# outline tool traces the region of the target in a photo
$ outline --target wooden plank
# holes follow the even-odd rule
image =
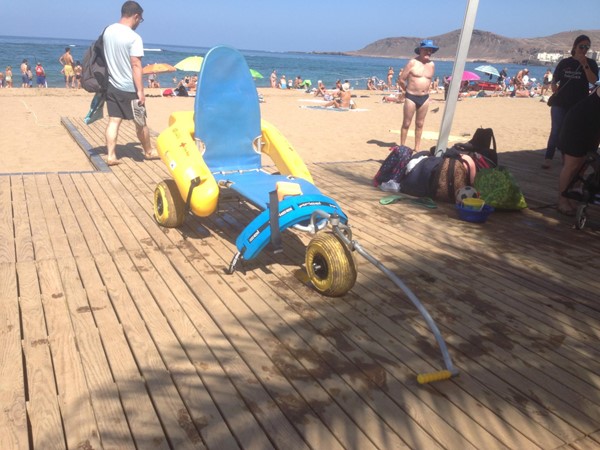
[[[118,390],[111,373],[95,322],[92,312],[92,307],[88,300],[79,275],[90,277],[90,273],[82,274],[85,268],[95,272],[97,267],[80,266],[71,258],[64,257],[59,260],[59,269],[62,279],[71,321],[73,325],[78,348],[95,417],[103,445],[109,448],[116,447],[134,447],[124,413],[120,402]]]
[[[37,262],[39,280],[49,337],[51,351],[59,396],[59,403],[68,446],[89,445],[93,447],[101,445],[98,439],[99,434],[90,399],[80,354],[77,348],[76,336],[73,330],[64,290],[60,278],[60,274],[56,261],[50,260]]]
[[[45,218],[48,232],[51,242],[54,255],[58,256],[71,254],[71,249],[66,234],[65,230],[61,221],[60,208],[64,203],[64,199],[56,199],[52,194],[48,180],[49,175],[42,175],[34,177],[38,188],[39,198],[44,218]]]
[[[179,345],[176,340],[170,342],[170,346],[164,348],[160,346],[167,338],[168,323],[159,309],[156,314],[143,316],[144,326],[152,333],[152,337],[148,336],[145,339],[157,346],[157,353],[137,356],[138,363],[142,368],[146,384],[151,393],[156,408],[170,442],[178,448],[192,448],[202,445],[202,441],[196,427],[190,419],[189,414],[177,389],[173,378],[180,374],[176,366],[171,374],[165,363],[173,358],[182,365],[184,361],[184,355],[177,357],[180,352]],[[142,310],[148,308],[147,303],[152,299],[152,295],[143,280],[139,276],[133,261],[125,253],[121,252],[112,256],[120,273],[127,281],[127,287],[136,306]],[[152,276],[157,277],[156,272]]]
[[[11,188],[12,192],[13,223],[15,236],[15,243],[16,257],[17,261],[31,261],[34,259],[33,246],[29,222],[27,206],[23,183],[23,177],[12,177],[12,184]]]
[[[120,312],[126,321],[137,314],[135,308],[123,309],[118,303],[131,301],[124,283],[120,278],[114,279],[110,276],[113,260],[104,254],[100,254],[93,257],[78,258],[77,263],[81,269],[81,277],[89,299],[90,311],[98,327],[110,370],[118,389],[118,393],[136,448],[168,448],[168,443],[146,387],[119,319]],[[108,296],[107,288],[112,285],[112,295]],[[98,271],[92,268],[102,267],[102,277]],[[103,277],[108,283],[103,283]],[[123,439],[128,446],[129,442]]]
[[[0,267],[0,405],[2,405],[2,412],[0,416],[0,428],[2,432],[0,436],[0,447],[8,449],[29,449],[31,444],[29,438],[26,412],[25,393],[25,378],[22,358],[21,339],[21,327],[19,317],[19,308],[17,292],[17,281],[15,263],[1,262]]]
[[[104,172],[110,171],[109,167],[101,157],[97,149],[93,148],[85,138],[79,131],[74,123],[67,117],[61,117],[61,122],[75,141],[88,157],[95,169]]]
[[[574,442],[570,443],[569,448],[576,450],[597,450],[600,446],[600,431],[593,434],[580,439]]]
[[[95,255],[99,253],[107,251],[106,246],[96,228],[100,223],[110,226],[110,224],[95,217],[93,213],[88,213],[88,207],[83,200],[74,179],[78,177],[78,174],[60,175],[60,186],[62,190],[58,195],[63,195],[69,201],[63,204],[60,211],[64,226],[70,243],[75,242],[86,242],[75,246],[71,244],[74,256],[86,256],[90,254]]]
[[[12,194],[11,187],[12,177],[6,176],[0,176],[0,263],[8,263],[16,261],[15,248],[15,240],[13,224]]]
[[[55,258],[50,237],[48,233],[48,229],[42,206],[40,199],[40,193],[38,192],[36,178],[41,178],[38,176],[28,176],[23,179],[25,188],[26,200],[28,206],[29,218],[33,248],[36,260]]]
[[[83,237],[79,231],[79,226],[77,220],[77,214],[71,206],[71,201],[78,205],[78,195],[74,190],[66,191],[64,186],[69,184],[70,175],[50,174],[47,177],[48,186],[46,195],[54,200],[51,205],[55,205],[55,210],[48,212],[60,218],[60,226],[66,236],[68,244],[68,252],[66,248],[62,254],[77,256],[87,255],[90,250],[90,246],[93,251],[99,251],[103,246],[97,237],[89,240],[90,244]]]
[[[33,444],[33,448],[65,448],[66,444],[64,436],[52,361],[40,292],[36,266],[34,262],[22,262],[17,264],[17,272],[19,280],[20,305],[23,328],[23,343],[24,359],[27,375],[27,408]]]

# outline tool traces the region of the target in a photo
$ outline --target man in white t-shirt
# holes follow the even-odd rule
[[[121,17],[118,23],[113,24],[107,27],[103,36],[104,50],[109,76],[109,84],[106,96],[106,100],[109,119],[105,134],[108,155],[107,160],[108,165],[120,164],[116,154],[116,147],[120,124],[124,120],[134,120],[134,112],[131,101],[136,100],[139,107],[145,107],[145,98],[142,73],[142,58],[144,54],[142,38],[135,31],[143,21],[143,9],[136,1],[126,1],[121,7]],[[145,109],[138,113],[135,123],[137,136],[142,145],[145,159],[158,159],[157,153],[151,146],[149,130],[145,122]]]

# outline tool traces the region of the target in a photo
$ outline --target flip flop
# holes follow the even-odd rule
[[[144,154],[144,159],[147,160],[157,160],[161,158],[155,150],[148,154]]]
[[[380,204],[385,205],[396,203],[403,200],[407,199],[406,197],[399,194],[393,194],[395,195],[390,195],[382,198],[379,200]]]
[[[412,198],[411,203],[416,205],[425,207],[426,208],[433,209],[437,208],[437,206],[433,200],[431,198],[427,197],[419,197],[421,198],[413,199]]]

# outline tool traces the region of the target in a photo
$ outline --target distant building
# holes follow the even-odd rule
[[[555,64],[562,59],[565,55],[561,53],[548,53],[545,52],[541,53],[537,53],[536,58],[539,62],[551,64]]]
[[[541,53],[537,53],[536,58],[537,61],[545,65],[553,65],[560,61],[561,59],[566,58],[570,56],[570,52],[562,53],[551,53],[543,52]],[[600,62],[600,51],[594,51],[590,50],[586,56],[596,61]]]

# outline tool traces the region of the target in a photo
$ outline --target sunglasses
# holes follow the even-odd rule
[[[591,48],[590,45],[579,45],[578,48],[584,50],[589,50]]]

